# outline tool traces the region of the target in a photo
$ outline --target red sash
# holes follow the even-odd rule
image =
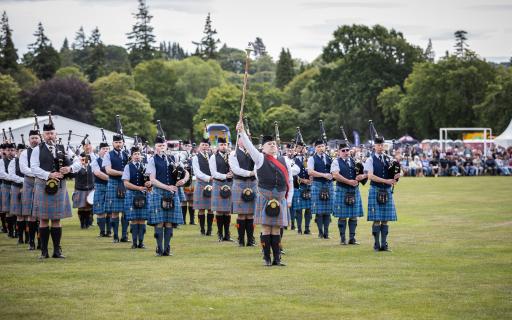
[[[265,154],[265,159],[266,159],[276,166],[279,171],[283,174],[285,178],[286,188],[286,193],[285,197],[287,198],[288,194],[290,188],[288,178],[289,180],[288,172],[286,166],[285,166],[273,156],[268,154]]]

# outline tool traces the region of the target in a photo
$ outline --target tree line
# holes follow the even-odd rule
[[[364,138],[368,137],[367,120],[373,118],[379,132],[390,139],[406,133],[421,138],[436,137],[440,126],[487,126],[500,133],[512,118],[512,69],[509,64],[495,65],[484,60],[468,47],[467,31],[455,31],[454,53],[447,52],[437,60],[430,39],[425,49],[408,42],[401,32],[381,26],[343,25],[336,29],[320,55],[310,63],[293,58],[289,49],[282,48],[277,62],[268,53],[260,36],[253,41],[246,111],[252,131],[258,134],[271,130],[274,121],[279,121],[282,140],[291,140],[298,125],[308,142],[320,137],[318,121],[323,118],[328,138],[339,138],[341,124],[349,134],[355,130]],[[136,134],[151,139],[156,133],[154,119],[161,119],[163,127],[169,136],[194,139],[201,135],[203,118],[210,122],[226,123],[233,129],[238,117],[246,51],[222,44],[209,13],[206,18],[202,38],[193,42],[197,49],[192,53],[186,52],[177,42],[165,41],[157,44],[148,6],[144,0],[138,0],[137,12],[133,14],[135,22],[127,37],[126,47],[104,44],[97,26],[88,34],[81,26],[70,43],[66,37],[58,52],[47,37],[43,25],[39,23],[28,51],[20,58],[14,45],[7,13],[3,12],[0,24],[0,121],[52,110],[55,114],[114,130],[114,114],[120,114],[126,134]]]

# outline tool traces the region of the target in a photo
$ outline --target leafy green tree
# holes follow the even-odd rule
[[[17,62],[18,58],[17,51],[14,45],[12,38],[12,29],[10,28],[8,18],[6,12],[4,11],[1,18],[0,23],[0,72],[6,72],[9,70],[16,70],[18,66]]]
[[[253,50],[254,48],[253,54],[255,58],[256,58],[267,55],[268,54],[266,48],[265,44],[264,44],[262,39],[260,37],[256,37],[255,41],[253,43]]]
[[[220,39],[216,38],[217,32],[212,26],[212,22],[210,13],[207,15],[203,32],[203,37],[200,42],[193,42],[196,46],[196,55],[197,55],[206,60],[209,59],[215,59],[217,54],[217,46],[220,42]]]
[[[425,60],[430,62],[434,62],[435,58],[435,51],[434,53],[432,42],[430,38],[429,37],[427,48],[425,49],[424,56]]]
[[[400,86],[396,85],[395,86],[387,88],[382,91],[377,98],[377,102],[380,109],[383,115],[381,124],[386,128],[388,132],[391,136],[396,137],[403,133],[399,131],[397,125],[400,120],[400,103],[404,95]]]
[[[283,95],[282,91],[275,87],[269,82],[258,82],[250,85],[250,90],[256,94],[256,97],[260,103],[262,107],[262,111],[265,112],[269,109],[282,105],[283,99]]]
[[[18,70],[12,71],[9,73],[14,80],[18,83],[19,87],[23,90],[27,90],[32,88],[38,85],[40,81],[31,69],[27,68],[22,65],[19,65],[17,69]]]
[[[120,74],[115,72],[106,76],[99,78],[92,84],[94,103],[93,114],[97,125],[111,130],[115,130],[115,115],[119,113],[125,134],[130,135],[138,134],[150,139],[156,135],[156,128],[153,123],[154,111],[150,104],[149,100],[142,94],[135,90],[135,86],[133,77],[126,74]]]
[[[25,60],[27,65],[32,69],[40,79],[50,79],[55,73],[60,66],[60,58],[58,53],[51,44],[50,40],[46,37],[42,23],[38,23],[38,28],[34,35],[36,37],[36,41],[29,46],[29,53],[25,55],[26,59]]]
[[[105,71],[104,64],[105,66],[105,48],[100,38],[101,35],[97,26],[92,32],[90,37],[87,42],[87,52],[85,72],[91,82],[95,81],[100,76],[104,75]]]
[[[135,66],[142,61],[154,59],[156,51],[154,45],[156,43],[155,36],[153,33],[154,28],[150,24],[153,17],[149,12],[149,8],[146,3],[146,0],[138,0],[139,4],[137,13],[132,15],[136,18],[136,22],[131,31],[127,36],[130,42],[126,44],[130,53],[130,59],[132,66]]]
[[[87,54],[87,38],[82,25],[76,33],[75,32],[75,37],[73,42],[71,46],[72,59],[73,63],[78,64],[83,70],[86,66]]]
[[[286,50],[282,48],[276,67],[276,77],[275,81],[278,88],[282,89],[293,79],[294,75],[294,69],[293,60],[290,53],[289,49]]]
[[[113,72],[124,73],[131,73],[131,66],[128,54],[125,48],[120,46],[110,45],[106,45],[105,48],[105,64],[104,66],[105,70],[105,74],[109,74]]]
[[[268,131],[270,128],[274,129],[274,121],[278,122],[280,137],[282,142],[288,141],[288,142],[295,138],[296,127],[301,125],[297,120],[299,117],[299,113],[300,112],[288,105],[283,105],[279,106],[276,106],[269,109],[264,113],[264,126]]]
[[[488,84],[483,102],[474,106],[475,113],[476,113],[479,125],[493,128],[494,132],[498,134],[505,130],[512,118],[512,68],[506,68],[500,67],[497,72],[496,82]]]
[[[181,47],[179,43],[175,42],[161,42],[160,45],[160,54],[162,58],[176,60],[182,60],[188,57],[188,53]]]
[[[61,67],[65,67],[74,65],[73,58],[73,53],[69,47],[69,43],[67,38],[65,38],[63,42],[63,44],[59,52],[60,59],[61,63]]]
[[[200,136],[204,129],[202,120],[206,119],[208,123],[223,123],[229,126],[234,137],[235,126],[239,118],[240,105],[242,92],[241,89],[233,85],[223,85],[209,90],[208,94],[202,103],[197,113],[194,117],[195,130],[197,135]],[[250,119],[251,127],[251,131],[255,134],[265,129],[262,126],[264,119],[260,104],[253,93],[249,92],[246,97],[245,106],[245,115]]]
[[[6,75],[0,74],[0,121],[15,119],[21,114],[23,110],[21,102],[20,95],[21,89],[16,82],[10,75]]]
[[[57,70],[55,76],[55,78],[65,78],[74,77],[84,82],[88,82],[87,78],[77,66],[66,66],[68,67],[63,67]]]
[[[244,73],[245,69],[246,56],[246,52],[242,50],[234,48],[231,48],[224,44],[219,51],[216,59],[224,70],[236,73]]]
[[[319,74],[319,70],[317,67],[313,67],[308,69],[294,77],[286,86],[283,90],[284,96],[284,102],[289,105],[296,109],[301,110],[303,109],[302,98],[302,94],[304,90]]]

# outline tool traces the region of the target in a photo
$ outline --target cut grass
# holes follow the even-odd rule
[[[0,235],[0,319],[170,319],[174,318],[187,319],[264,319],[277,317],[283,319],[503,319],[512,317],[512,192],[512,179],[504,177],[478,177],[471,178],[403,178],[394,191],[400,221],[391,224],[389,240],[393,253],[374,253],[372,247],[371,224],[363,218],[359,223],[357,237],[361,246],[340,246],[336,222],[333,217],[330,240],[320,240],[314,235],[297,235],[294,231],[286,230],[283,242],[287,253],[284,257],[287,267],[263,267],[259,248],[241,248],[229,243],[218,243],[215,238],[199,236],[198,226],[182,225],[172,240],[173,257],[154,257],[155,244],[150,226],[146,235],[146,250],[131,250],[129,244],[112,244],[108,238],[97,238],[97,227],[80,231],[77,215],[64,221],[63,249],[67,259],[38,261],[38,252],[30,252],[4,235]],[[362,193],[365,200],[368,187],[362,187]],[[232,225],[232,234],[236,237],[236,229]]]

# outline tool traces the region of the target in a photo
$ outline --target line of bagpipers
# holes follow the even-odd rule
[[[146,223],[154,227],[157,256],[172,256],[170,244],[174,229],[185,223],[187,211],[190,215],[190,223],[195,225],[193,212],[197,211],[201,235],[211,236],[213,223],[216,219],[218,241],[233,241],[230,234],[231,214],[237,214],[238,244],[242,246],[255,246],[254,227],[261,224],[260,238],[265,265],[283,265],[281,240],[284,230],[291,226],[302,234],[302,218],[304,212],[305,224],[304,234],[311,234],[310,221],[314,214],[320,238],[329,239],[329,226],[332,214],[337,217],[341,244],[357,245],[356,236],[357,219],[364,214],[358,185],[370,182],[367,220],[373,221],[374,251],[390,251],[387,240],[389,230],[388,221],[397,221],[392,189],[400,177],[400,168],[392,158],[384,153],[383,137],[378,135],[370,122],[374,150],[363,163],[354,159],[349,141],[344,134],[334,159],[327,154],[325,131],[314,144],[315,153],[307,158],[306,146],[298,128],[296,139],[281,152],[278,134],[261,136],[259,146],[254,145],[242,121],[237,123],[237,141],[232,152],[225,138],[218,138],[216,151],[212,152],[209,138],[204,138],[193,152],[191,142],[185,143],[186,156],[170,153],[165,136],[159,124],[152,154],[146,153],[137,139],[128,153],[118,116],[116,120],[117,133],[113,137],[111,150],[104,134],[96,154],[86,137],[82,142],[81,153],[76,157],[58,141],[51,115],[41,134],[36,119],[34,129],[29,132],[29,145],[13,143],[14,137],[9,140],[5,135],[1,150],[0,170],[2,231],[13,237],[18,237],[18,244],[28,243],[30,251],[40,247],[42,259],[49,258],[48,246],[50,235],[53,243],[53,258],[64,258],[60,245],[62,234],[61,220],[72,216],[71,206],[66,187],[66,177],[74,175],[75,189],[72,197],[73,207],[77,208],[82,229],[89,227],[94,213],[102,237],[113,237],[113,243],[128,242],[128,227],[132,236],[132,249],[145,248]],[[349,230],[348,243],[346,236],[347,225]],[[118,230],[121,223],[121,238]]]

